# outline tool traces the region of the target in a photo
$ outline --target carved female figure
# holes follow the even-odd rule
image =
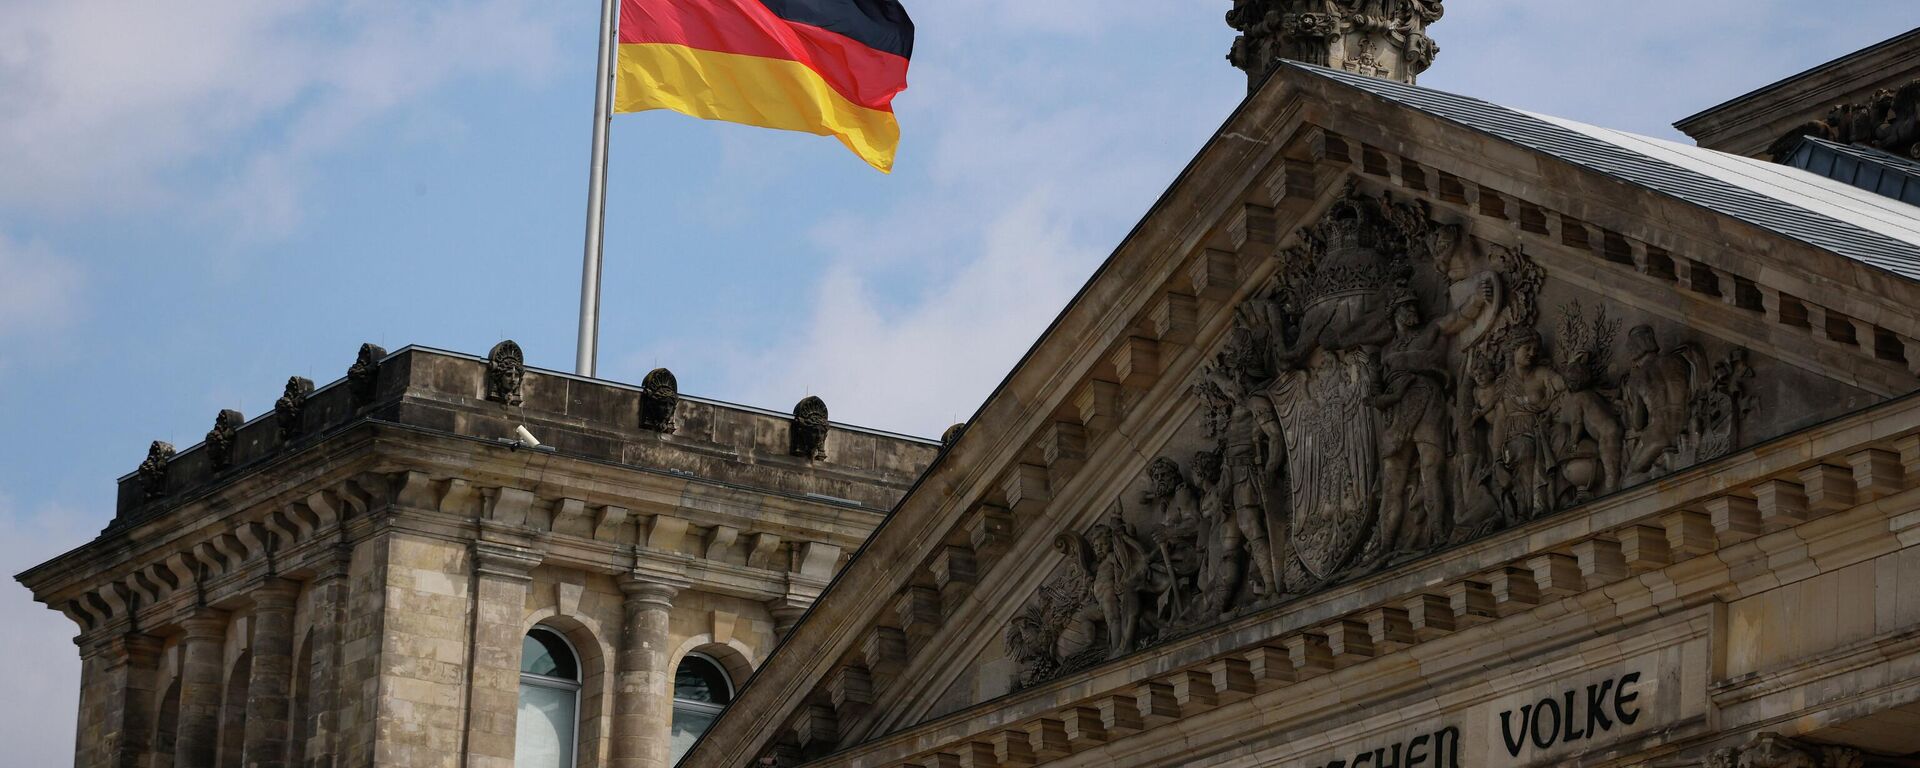
[[[1514,501],[1513,514],[1530,518],[1550,509],[1555,497],[1550,473],[1556,464],[1551,441],[1551,409],[1567,388],[1565,380],[1550,367],[1540,362],[1540,334],[1531,328],[1515,328],[1507,344],[1510,367],[1501,378],[1500,398],[1493,423],[1492,443],[1499,449],[1498,464],[1504,471],[1506,492]]]

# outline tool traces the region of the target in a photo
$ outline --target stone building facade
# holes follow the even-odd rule
[[[509,340],[483,359],[410,346],[392,354],[367,346],[343,379],[323,387],[292,378],[274,410],[250,421],[224,410],[202,444],[180,452],[156,442],[139,470],[121,480],[117,515],[95,541],[19,575],[37,598],[76,622],[83,670],[75,765],[174,768],[316,766],[512,766],[538,740],[575,766],[667,766],[674,755],[675,681],[695,658],[726,690],[745,680],[937,452],[936,443],[830,423],[818,397],[785,415],[682,396],[664,368],[636,387],[525,368],[520,349]],[[564,746],[537,713],[526,671],[536,639],[558,644],[562,667],[535,669],[571,698]],[[678,723],[681,749],[701,726],[695,702],[692,723]]]
[[[1413,82],[1441,2],[1235,2],[1227,21],[1243,33],[1230,56],[1256,88],[824,594],[682,766],[854,768],[1131,767],[1442,768],[1568,766],[1865,768],[1920,765],[1920,529],[1920,210],[1840,172],[1770,162],[1801,142],[1825,142],[1888,180],[1910,171],[1917,35],[1910,34],[1735,103],[1766,124],[1712,128],[1727,152],[1640,137],[1418,87]]]
[[[936,444],[834,424],[814,397],[779,415],[683,397],[663,370],[636,388],[527,369],[509,341],[482,359],[416,348],[364,352],[343,381],[322,388],[294,379],[272,415],[220,414],[205,444],[179,453],[161,443],[122,485],[119,514],[97,541],[20,575],[38,598],[76,621],[85,668],[76,765],[155,766],[663,766],[705,719],[720,715],[680,765],[690,768],[968,768],[1046,766],[1849,768],[1920,765],[1920,761],[1920,211],[1849,175],[1784,163],[1804,145],[1834,148],[1889,179],[1908,172],[1920,34],[1909,34],[1682,121],[1703,146],[1677,145],[1421,88],[1440,0],[1233,0],[1231,62],[1246,72],[1252,93],[975,416]]]

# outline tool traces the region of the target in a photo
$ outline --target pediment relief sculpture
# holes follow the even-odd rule
[[[1760,405],[1747,350],[1729,345],[1716,357],[1703,345],[1666,338],[1650,323],[1629,323],[1603,303],[1556,294],[1542,268],[1522,250],[1471,239],[1457,225],[1435,221],[1427,205],[1368,194],[1349,185],[1319,220],[1299,231],[1298,245],[1280,253],[1280,275],[1235,311],[1236,321],[1191,385],[1199,407],[1186,432],[1144,469],[1144,491],[1116,498],[1098,524],[1055,541],[1069,564],[1015,615],[1002,638],[1025,686],[1130,653],[1170,637],[1433,553],[1730,452],[1749,443],[1747,425]]]
[[[1840,143],[1870,147],[1896,156],[1920,159],[1920,80],[1914,80],[1896,89],[1881,89],[1863,103],[1834,105],[1824,118],[1811,121],[1794,128],[1768,148],[1768,152],[1775,161],[1785,161],[1802,136],[1812,136]]]

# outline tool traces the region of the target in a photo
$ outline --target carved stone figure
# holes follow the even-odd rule
[[[1679,450],[1681,438],[1688,425],[1687,408],[1692,400],[1693,378],[1698,368],[1694,351],[1686,346],[1671,352],[1662,350],[1653,329],[1646,325],[1637,325],[1629,331],[1628,348],[1631,359],[1629,370],[1621,383],[1621,411],[1627,432],[1626,439],[1628,453],[1627,472],[1636,475],[1662,474],[1675,468],[1672,455]]]
[[[218,412],[213,428],[205,436],[205,446],[210,466],[216,471],[223,471],[231,466],[239,427],[244,424],[244,418],[239,411],[229,409]]]
[[[830,427],[827,406],[818,396],[807,396],[796,405],[790,425],[790,454],[812,460],[824,460],[827,456],[825,448]]]
[[[677,427],[674,417],[679,399],[676,377],[667,368],[656,368],[643,379],[641,396],[639,428],[672,435]]]
[[[1839,143],[1866,146],[1900,157],[1920,159],[1920,80],[1914,80],[1896,89],[1881,89],[1863,103],[1835,105],[1823,119],[1808,122],[1793,129],[1769,146],[1768,153],[1777,162],[1785,162],[1803,136],[1811,136]]]
[[[1507,345],[1508,366],[1499,379],[1498,401],[1495,405],[1491,443],[1495,451],[1501,486],[1505,489],[1507,502],[1504,506],[1511,524],[1528,520],[1553,509],[1556,496],[1553,473],[1556,466],[1553,440],[1553,405],[1568,388],[1563,376],[1542,361],[1541,341],[1538,332],[1528,327],[1511,333]]]
[[[1731,453],[1742,442],[1741,425],[1757,406],[1757,398],[1749,391],[1748,382],[1756,374],[1748,362],[1748,349],[1734,347],[1721,362],[1715,363],[1707,382],[1692,398],[1688,434],[1693,461],[1704,461]]]
[[[347,374],[348,386],[353,408],[357,410],[371,403],[377,394],[380,361],[388,354],[382,347],[369,343],[363,343],[360,347],[355,361],[350,367]]]
[[[1600,391],[1619,322],[1608,319],[1603,307],[1591,324],[1583,323],[1578,302],[1565,308],[1558,334],[1563,357],[1559,368],[1568,389],[1554,406],[1553,450],[1557,460],[1555,475],[1570,498],[1559,499],[1563,503],[1578,503],[1619,487],[1623,433],[1619,417],[1608,397]]]
[[[1179,464],[1170,458],[1160,456],[1148,466],[1149,487],[1141,497],[1149,518],[1158,522],[1148,533],[1150,566],[1157,566],[1162,576],[1153,594],[1154,622],[1163,625],[1181,625],[1198,618],[1199,601],[1205,582],[1203,571],[1208,564],[1201,512],[1195,490],[1187,481]]]
[[[1480,291],[1459,309],[1430,323],[1422,323],[1417,295],[1403,289],[1394,301],[1391,313],[1396,329],[1395,339],[1380,355],[1382,391],[1368,401],[1383,413],[1380,466],[1382,497],[1373,547],[1387,555],[1419,552],[1444,539],[1447,492],[1445,470],[1448,428],[1449,338],[1470,327],[1485,314],[1496,293],[1491,279],[1480,284]]]
[[[1280,59],[1292,60],[1410,83],[1431,65],[1439,49],[1425,30],[1445,14],[1441,0],[1236,0],[1225,20],[1239,33],[1227,57],[1232,64],[1248,73],[1250,90],[1257,87]]]
[[[499,342],[489,351],[485,381],[485,396],[487,400],[503,403],[510,406],[519,406],[523,403],[522,386],[525,374],[524,354],[517,343],[509,339]]]
[[[144,498],[153,499],[166,495],[169,489],[169,474],[170,464],[175,454],[175,449],[171,444],[163,441],[152,441],[146,459],[139,465],[137,473]]]
[[[303,377],[293,376],[287,381],[283,394],[275,403],[275,417],[280,441],[285,442],[296,438],[304,432],[304,419],[307,400],[315,388],[312,381]]]
[[[1847,747],[1812,744],[1790,739],[1773,732],[1758,733],[1746,746],[1717,750],[1708,757],[1707,764],[1710,768],[1861,768],[1865,763],[1863,754],[1858,750]]]

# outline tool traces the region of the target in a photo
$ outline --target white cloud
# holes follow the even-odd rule
[[[0,744],[7,745],[6,763],[32,767],[71,764],[79,684],[78,654],[71,641],[79,629],[59,613],[33,601],[27,590],[9,583],[0,588],[0,666],[0,678],[8,681],[9,695],[0,698]],[[87,517],[53,505],[30,512],[17,508],[9,498],[0,494],[0,575],[11,576],[85,541],[92,533],[74,522]]]
[[[300,170],[367,124],[441,86],[470,77],[521,77],[546,71],[556,54],[550,6],[530,0],[459,0],[428,5],[352,0],[180,0],[163,4],[136,0],[66,0],[56,3],[0,3],[0,148],[0,206],[45,213],[97,215],[116,206],[184,208],[213,215],[258,214],[239,223],[249,231],[271,233],[287,227],[296,215]],[[181,177],[197,170],[215,178],[213,189],[181,189]],[[268,205],[256,206],[260,193],[269,193]]]

